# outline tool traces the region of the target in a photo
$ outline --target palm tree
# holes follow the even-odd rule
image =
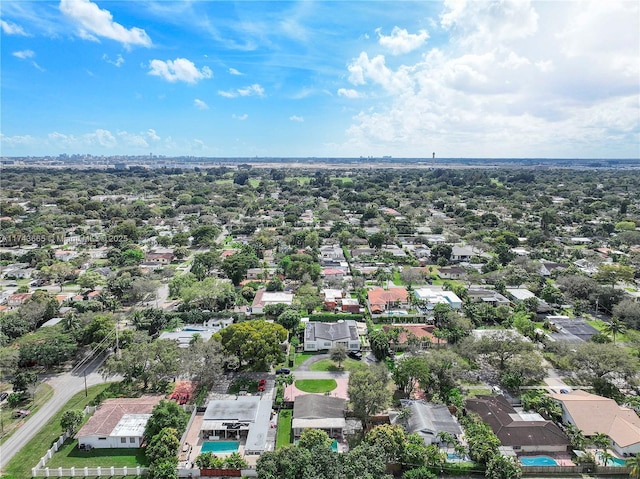
[[[457,441],[456,442],[456,437],[451,433],[444,431],[439,431],[436,436],[440,443],[445,443],[448,447],[454,445]]]
[[[609,461],[613,459],[613,455],[607,450],[603,450],[600,454],[600,459],[602,460],[603,464],[606,467],[608,465]]]
[[[616,340],[616,334],[623,334],[627,331],[626,324],[618,318],[612,318],[610,322],[605,326],[603,330],[606,334],[612,334],[613,343],[615,344]]]
[[[606,434],[597,432],[594,436],[591,437],[590,441],[596,448],[605,450],[606,451],[610,443],[609,438]]]
[[[635,455],[630,457],[626,460],[626,466],[630,467],[630,471],[629,476],[633,479],[640,479],[640,454]]]

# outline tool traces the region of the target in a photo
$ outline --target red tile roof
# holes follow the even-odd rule
[[[115,427],[125,414],[151,414],[153,408],[163,397],[159,395],[149,395],[138,398],[118,398],[106,399],[98,408],[94,414],[89,420],[78,432],[75,437],[77,438],[95,435],[102,436],[109,436]]]

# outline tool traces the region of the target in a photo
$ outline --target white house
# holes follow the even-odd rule
[[[327,323],[312,321],[308,322],[305,329],[304,346],[304,351],[311,351],[328,350],[339,344],[346,346],[348,350],[356,351],[360,349],[360,342],[356,322],[352,320],[341,321],[341,320],[335,323]]]
[[[262,314],[264,310],[264,307],[270,304],[284,304],[289,306],[292,304],[294,296],[293,293],[283,292],[268,292],[264,289],[257,291],[251,308],[254,314]]]
[[[426,309],[431,310],[435,307],[435,305],[440,303],[449,305],[453,309],[462,309],[462,301],[454,292],[435,288],[422,287],[420,288],[415,288],[414,294],[419,301],[424,301],[426,305]]]
[[[137,448],[141,446],[146,425],[154,406],[164,397],[156,394],[155,396],[143,396],[139,398],[115,398],[105,400],[98,408],[94,414],[78,432],[75,437],[81,449],[90,448]]]

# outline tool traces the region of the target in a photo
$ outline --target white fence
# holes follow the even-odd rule
[[[32,468],[32,477],[97,477],[102,476],[106,477],[135,476],[145,475],[148,469],[139,466],[133,467],[97,467],[47,468]]]
[[[139,476],[147,473],[147,468],[143,468],[139,466],[133,467],[119,467],[107,466],[89,467],[53,468],[45,467],[47,462],[59,449],[70,436],[70,432],[66,432],[54,442],[52,446],[40,460],[36,466],[32,468],[32,477],[78,477],[101,476],[109,477],[116,476]],[[86,414],[92,415],[97,408],[94,406],[88,406],[82,411]]]

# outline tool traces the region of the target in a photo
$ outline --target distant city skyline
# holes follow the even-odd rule
[[[79,0],[41,1],[1,1],[0,154],[8,157],[68,154],[227,157],[378,157],[441,158],[640,158],[640,3],[635,0],[580,1],[474,0],[417,1],[358,0],[330,1],[101,1]]]

